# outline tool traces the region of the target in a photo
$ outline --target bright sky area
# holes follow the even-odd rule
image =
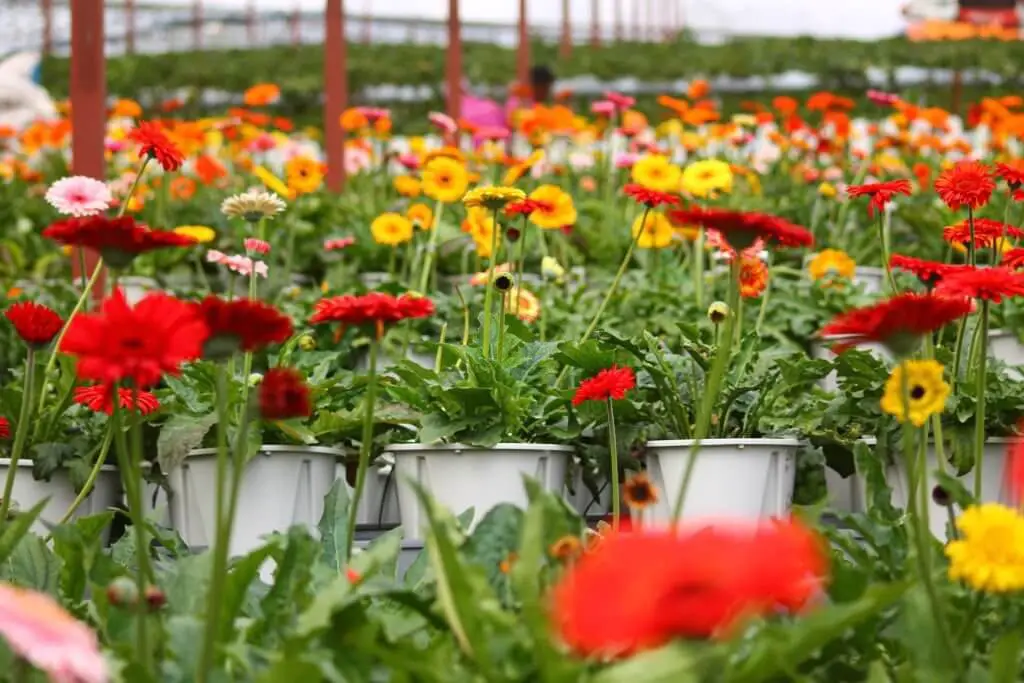
[[[682,2],[685,21],[697,28],[743,34],[805,35],[867,38],[885,37],[901,32],[905,25],[899,10],[906,0],[638,0],[644,3]],[[346,0],[346,11],[360,14],[368,10],[377,15],[440,18],[446,17],[448,0]],[[461,0],[463,19],[511,22],[517,18],[518,0]],[[532,21],[544,24],[555,24],[560,18],[561,0],[528,0],[528,13]],[[259,7],[269,9],[286,9],[297,5],[313,11],[324,6],[323,0],[255,0]],[[591,0],[570,0],[571,13],[576,21],[588,21]],[[207,4],[229,7],[244,7],[247,0],[206,0]],[[613,0],[599,0],[599,11],[605,21],[610,21]],[[162,0],[170,4],[191,4],[191,0]],[[621,0],[626,9],[636,0]]]

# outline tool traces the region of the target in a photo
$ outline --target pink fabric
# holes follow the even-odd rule
[[[461,113],[463,119],[479,127],[506,127],[507,123],[506,111],[494,100],[475,97],[467,93],[463,93],[461,101]]]

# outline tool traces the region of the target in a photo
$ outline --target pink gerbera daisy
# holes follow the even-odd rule
[[[113,199],[110,188],[104,182],[84,176],[72,176],[63,178],[53,183],[47,191],[45,197],[48,202],[61,214],[79,217],[95,215],[107,210]]]
[[[326,251],[336,251],[345,249],[355,243],[355,239],[352,237],[344,237],[340,238],[329,239],[325,241],[323,246]]]
[[[432,112],[428,114],[429,121],[442,133],[446,135],[452,135],[456,133],[458,129],[457,123],[449,116],[443,113],[437,112]]]
[[[267,242],[263,240],[255,238],[249,238],[244,241],[244,245],[247,252],[267,255],[271,250],[271,245]]]

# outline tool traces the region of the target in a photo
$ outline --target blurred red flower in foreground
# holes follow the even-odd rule
[[[753,528],[730,524],[687,529],[610,533],[563,576],[553,593],[553,623],[564,642],[580,654],[602,657],[622,656],[660,646],[675,638],[704,638],[720,635],[734,627],[745,617],[766,614],[779,609],[798,610],[808,605],[821,590],[829,568],[825,546],[813,532],[794,520]]]
[[[112,267],[125,268],[139,254],[160,248],[193,246],[198,243],[194,238],[170,231],[153,230],[142,224],[138,224],[133,217],[110,218],[105,216],[79,217],[53,223],[42,231],[43,236],[63,245],[88,248],[99,252]]]
[[[868,206],[868,215],[873,216],[876,209],[880,212],[884,210],[887,203],[897,194],[910,195],[912,191],[910,180],[902,179],[877,183],[871,183],[859,185],[851,185],[846,188],[846,194],[853,198],[864,196],[871,197]]]
[[[94,385],[90,386],[77,387],[74,392],[74,402],[85,406],[96,412],[103,412],[111,416],[114,409],[113,397],[114,393],[112,385]],[[159,402],[155,395],[146,391],[121,387],[117,389],[119,400],[119,408],[131,411],[137,407],[139,413],[144,416],[149,414],[159,409]]]
[[[845,336],[851,338],[833,346],[838,353],[859,343],[882,342],[898,353],[918,343],[920,337],[936,331],[971,312],[971,301],[962,297],[953,298],[912,293],[905,293],[866,307],[851,310],[836,317],[820,331],[820,336]]]
[[[205,321],[210,334],[204,345],[204,356],[208,358],[221,358],[229,356],[237,351],[252,352],[269,345],[283,343],[292,335],[293,327],[291,319],[270,305],[258,300],[240,299],[228,302],[215,296],[209,296],[198,305],[198,313]]]
[[[613,366],[602,370],[597,375],[581,382],[572,400],[573,405],[577,406],[586,401],[603,401],[611,399],[620,400],[624,398],[627,391],[635,387],[635,377],[634,372],[631,368]]]
[[[35,347],[43,347],[49,344],[59,332],[63,325],[63,321],[57,313],[48,307],[32,302],[19,302],[9,307],[4,313],[5,317],[11,322],[20,338],[29,345]]]
[[[10,424],[8,420],[4,417],[0,417],[0,439],[5,439],[9,438],[10,434]]]
[[[991,176],[991,169],[984,164],[974,161],[961,161],[940,174],[935,183],[935,188],[941,199],[952,209],[958,209],[963,206],[967,206],[972,209],[977,209],[986,204],[995,188],[995,184]]]
[[[1011,190],[1015,190],[1024,184],[1024,160],[1016,159],[1006,163],[996,163],[995,174],[1006,182]]]
[[[675,225],[699,225],[710,230],[717,230],[734,250],[741,250],[751,246],[759,237],[767,244],[776,244],[783,247],[800,247],[813,245],[813,236],[809,231],[780,217],[756,212],[746,212],[715,208],[707,209],[695,208],[668,211],[668,216]]]
[[[934,286],[945,276],[963,268],[964,266],[920,259],[899,254],[892,254],[889,262],[890,268],[912,273],[925,285]]]
[[[151,122],[142,122],[127,134],[128,139],[140,145],[140,159],[146,156],[156,159],[165,171],[176,171],[184,164],[184,156],[172,140],[168,137],[160,126]]]
[[[1010,502],[1015,505],[1020,505],[1024,496],[1024,438],[1017,436],[1013,440],[1009,447],[1007,455],[1007,461],[1004,473],[1006,484],[1010,497]],[[1024,429],[1024,420],[1018,423],[1018,430]]]
[[[196,306],[161,293],[149,294],[132,308],[128,304],[119,288],[104,302],[98,312],[80,314],[73,319],[60,346],[60,351],[77,357],[76,371],[79,378],[104,384],[123,383],[129,380],[139,389],[158,383],[164,374],[178,375],[183,362],[199,358],[207,333],[206,323],[197,315]]]
[[[259,388],[259,403],[261,417],[266,420],[282,420],[309,417],[312,412],[312,405],[310,390],[300,372],[290,368],[274,368],[265,373]]]
[[[966,297],[1000,303],[1004,297],[1024,296],[1024,274],[1002,267],[972,268],[968,267],[946,276],[936,288],[935,293],[956,297]]]

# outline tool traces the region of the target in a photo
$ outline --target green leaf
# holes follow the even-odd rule
[[[593,683],[699,683],[700,679],[698,675],[694,653],[683,645],[670,645],[660,649],[642,653],[610,667],[602,671],[593,678]]]
[[[1002,636],[993,647],[991,658],[991,674],[990,683],[1014,683],[1019,680],[1020,664],[1020,657],[1022,641],[1021,632],[1016,630]]]
[[[114,511],[107,511],[96,515],[81,517],[71,523],[55,526],[52,530],[54,551],[62,561],[61,587],[65,596],[73,600],[84,599],[90,574],[98,558],[102,555],[104,537],[114,516]]]
[[[396,528],[377,537],[363,550],[354,554],[350,566],[361,575],[364,579],[370,575],[380,573],[391,579],[397,579],[398,559],[401,551],[403,536],[402,528]]]
[[[28,532],[32,525],[37,519],[49,501],[48,498],[39,502],[27,512],[13,513],[7,521],[0,536],[0,564],[6,563],[14,551],[17,545]]]
[[[39,443],[33,449],[32,463],[33,478],[40,481],[49,481],[55,472],[63,466],[65,462],[74,459],[78,454],[77,449],[69,443]]]
[[[348,485],[342,478],[335,482],[324,501],[324,508],[318,526],[322,547],[321,561],[329,566],[336,572],[341,572],[344,568],[349,541],[348,536],[348,517],[351,504],[348,491]]]
[[[157,442],[157,459],[162,472],[166,474],[174,470],[182,464],[190,451],[200,446],[206,435],[217,420],[216,413],[211,413],[200,417],[184,414],[173,415],[162,427]]]
[[[204,399],[197,390],[194,384],[172,376],[168,375],[163,378],[166,386],[172,391],[174,395],[184,403],[189,412],[196,414],[204,414],[209,412],[213,407],[210,402]]]
[[[501,562],[517,549],[523,520],[523,512],[512,504],[500,504],[487,512],[473,531],[463,548],[462,553],[466,560],[477,564],[484,569],[492,585],[497,585],[504,576],[500,571]]]
[[[258,578],[261,567],[269,560],[280,541],[276,538],[232,563],[232,570],[228,575],[222,600],[223,604],[221,631],[223,637],[228,637],[232,630],[236,619],[242,612],[246,598],[250,594],[253,583]]]
[[[58,592],[62,562],[58,556],[54,554],[39,536],[28,534],[16,546],[13,552],[0,567],[0,572],[7,581],[56,596]]]

